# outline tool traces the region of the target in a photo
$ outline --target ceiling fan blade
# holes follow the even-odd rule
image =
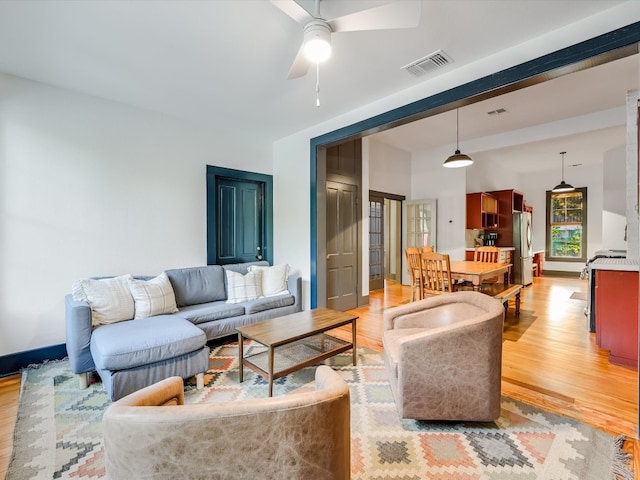
[[[313,16],[297,3],[293,0],[271,0],[272,5],[273,4],[290,17],[294,19],[297,23],[305,24],[312,20]]]
[[[409,28],[415,28],[419,24],[421,9],[421,1],[399,1],[336,18],[328,22],[331,27],[333,32],[341,32],[386,29]]]
[[[297,54],[291,67],[288,75],[288,79],[300,78],[306,75],[308,71],[309,67],[309,63],[307,59],[304,54],[304,43],[300,48]]]

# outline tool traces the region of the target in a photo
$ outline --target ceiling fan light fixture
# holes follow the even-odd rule
[[[317,19],[306,25],[304,32],[304,52],[305,56],[310,62],[317,63],[321,63],[327,60],[331,55],[331,28],[324,20]]]

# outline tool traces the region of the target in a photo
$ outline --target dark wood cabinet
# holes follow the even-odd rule
[[[510,189],[504,190],[488,192],[497,199],[498,207],[498,219],[497,226],[494,231],[499,234],[496,242],[496,246],[513,246],[513,212],[522,212],[524,207],[524,195],[516,190]]]
[[[480,192],[467,194],[466,199],[466,229],[495,229],[498,225],[498,214],[499,208],[497,199],[493,196],[487,193]]]
[[[596,270],[595,289],[595,302],[596,342],[601,348],[609,350],[609,362],[637,368],[638,356],[638,272],[632,271],[602,270]]]

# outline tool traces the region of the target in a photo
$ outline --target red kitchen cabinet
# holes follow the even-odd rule
[[[639,286],[638,271],[597,270],[595,283],[596,335],[596,342],[601,348],[609,350],[609,359],[611,363],[637,368],[638,364],[638,290]]]

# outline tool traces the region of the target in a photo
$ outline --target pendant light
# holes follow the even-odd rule
[[[473,164],[473,160],[467,155],[460,152],[458,142],[459,144],[459,112],[456,108],[456,149],[455,153],[447,158],[442,166],[449,168],[455,168],[468,166]]]
[[[559,152],[562,157],[562,176],[561,183],[555,186],[552,190],[553,193],[558,193],[574,191],[576,189],[572,185],[565,182],[564,179],[564,156],[567,152]]]

